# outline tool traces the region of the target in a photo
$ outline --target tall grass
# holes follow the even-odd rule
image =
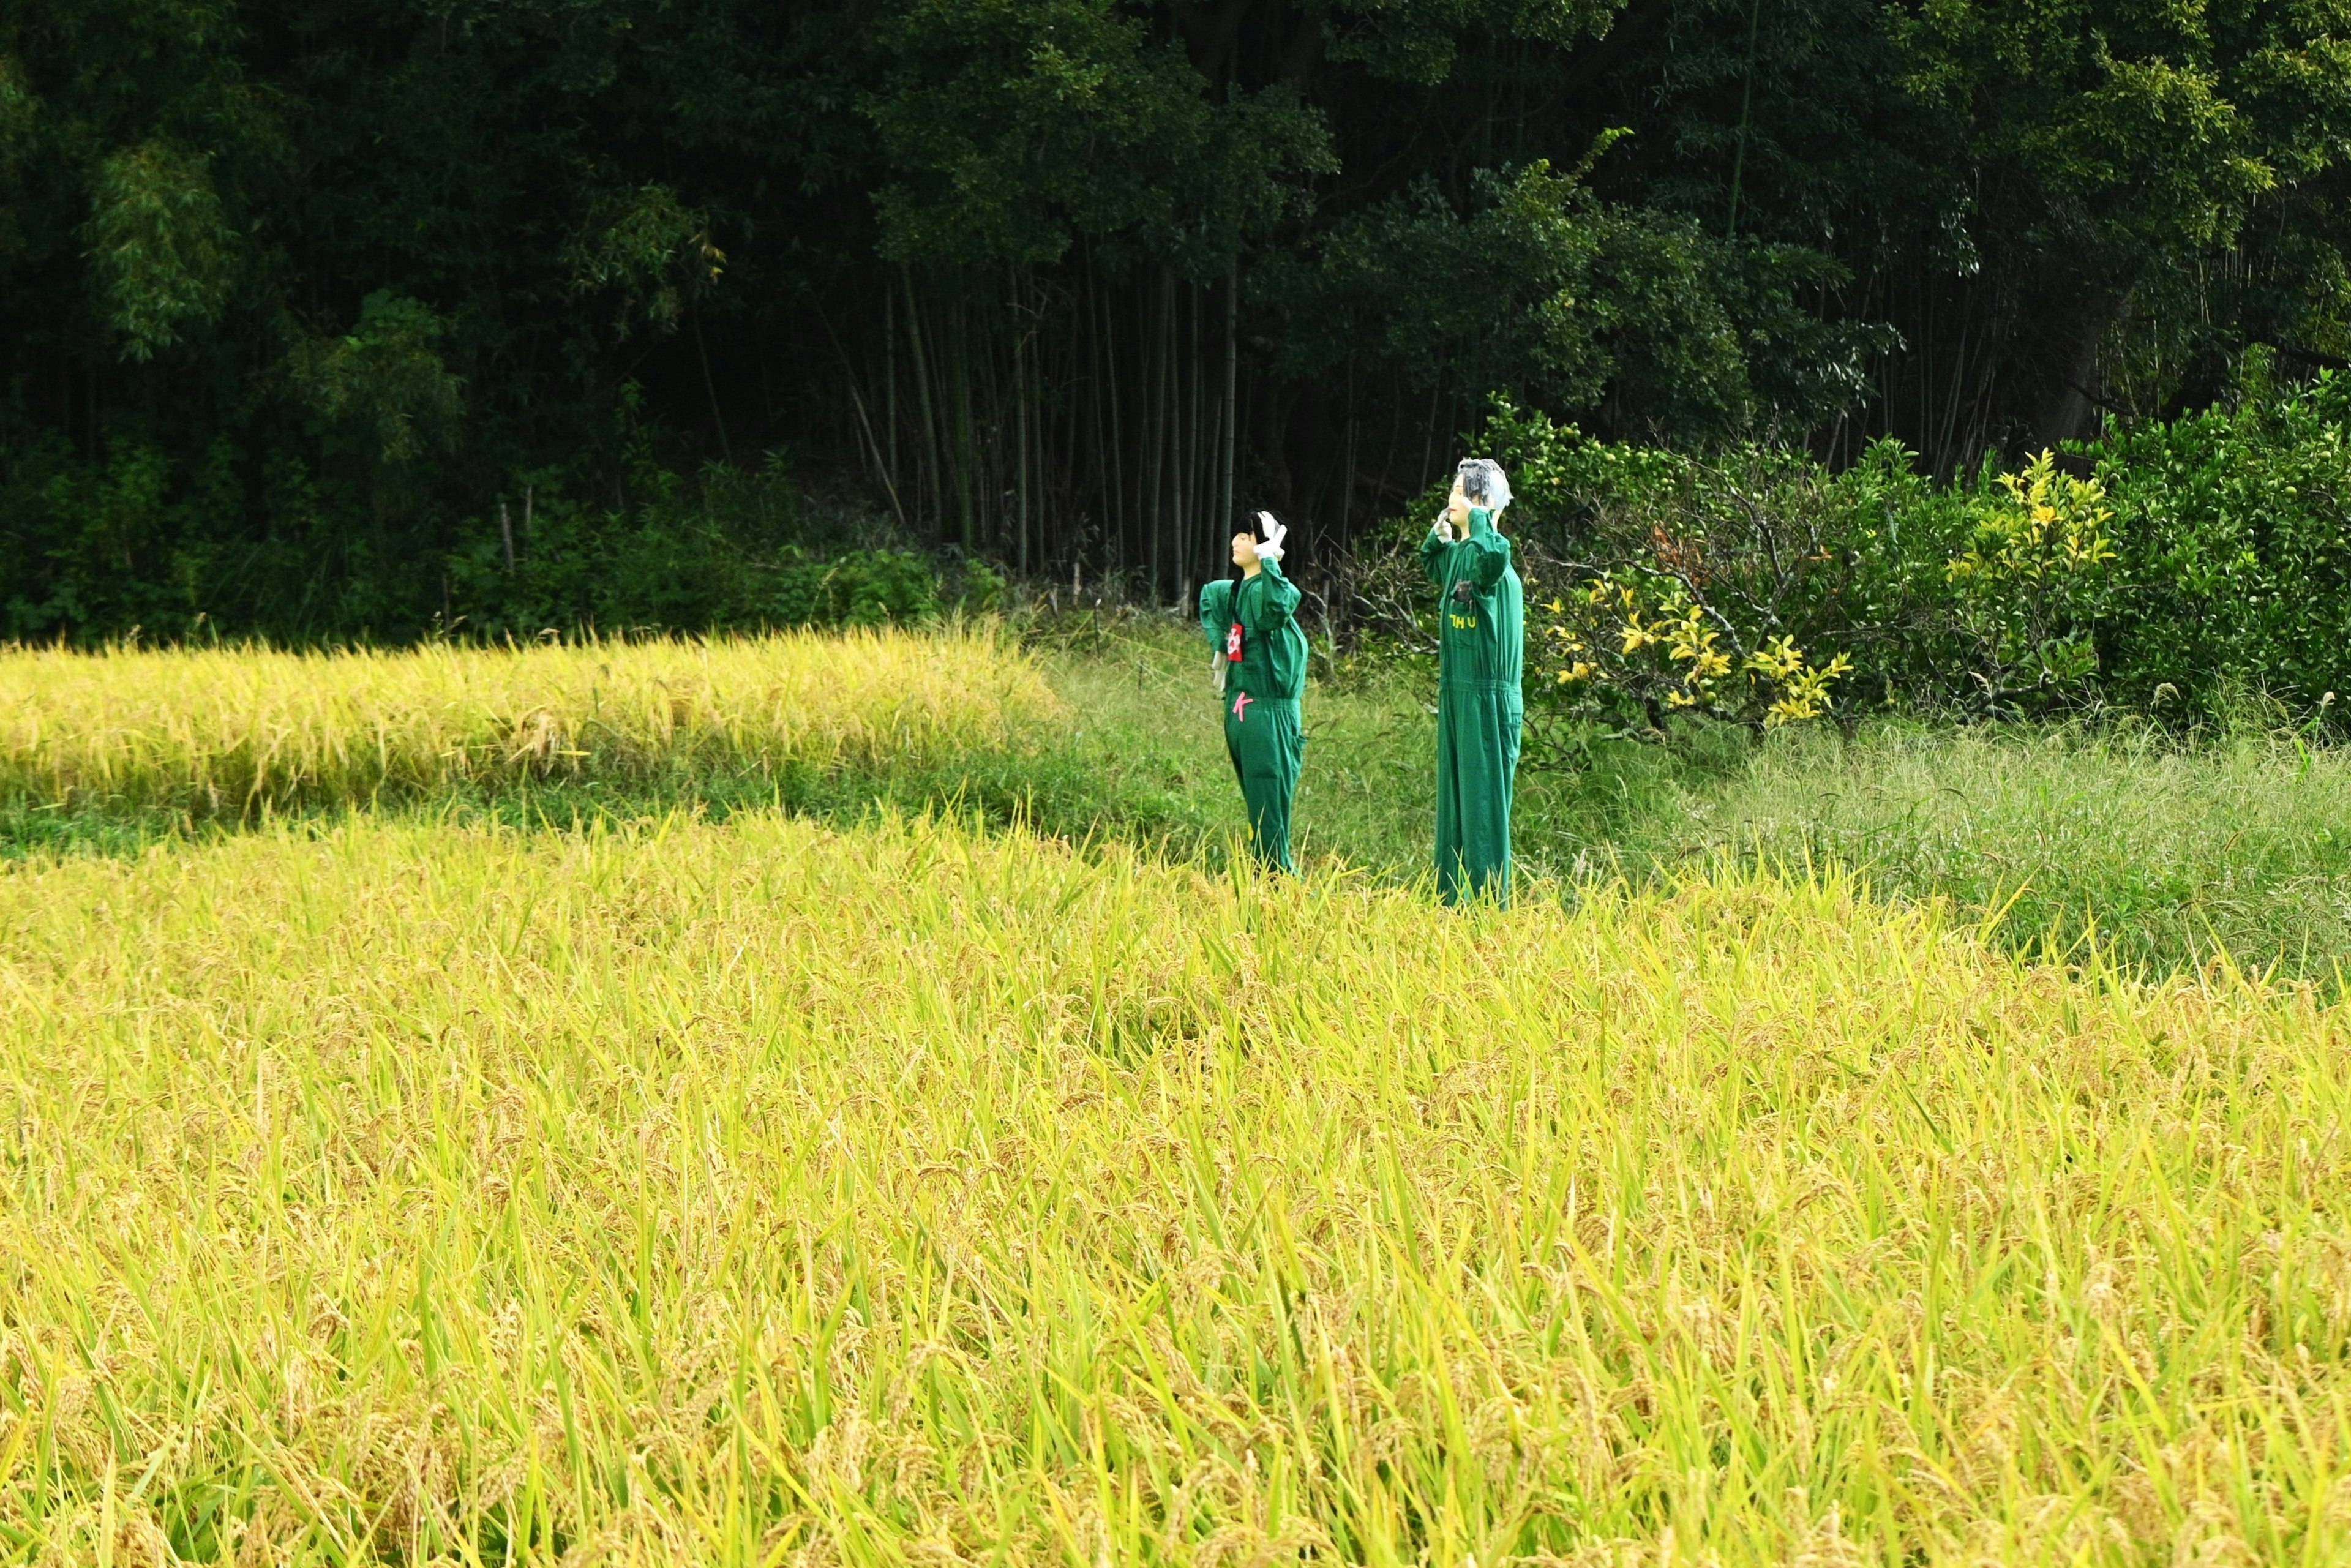
[[[2012,942],[2069,948],[2091,934],[2116,960],[2153,969],[2198,965],[2225,952],[2242,967],[2269,966],[2332,983],[2351,947],[2351,753],[2296,746],[2292,738],[2248,733],[2184,746],[2151,732],[2063,728],[2011,733],[1882,726],[1846,744],[1829,732],[1785,737],[1708,795],[1690,797],[1687,820],[1669,828],[1685,852],[1729,846],[1851,867],[1886,895],[1948,896],[1970,910],[2006,909],[2002,930]]]
[[[173,855],[26,863],[0,877],[0,1561],[1266,1563],[1299,1558],[1381,1563],[2332,1563],[2351,1552],[2349,1017],[2227,976],[2151,986],[2028,968],[1934,908],[1873,907],[1844,886],[1725,873],[1674,892],[1454,914],[1345,876],[1280,886],[918,823],[835,835],[806,821],[748,816],[562,835],[352,822],[308,838],[272,828]]]
[[[397,652],[294,653],[255,648],[0,652],[0,799],[55,807],[228,814],[564,778],[645,779],[779,765],[912,764],[1016,743],[1059,709],[1031,659],[988,631],[958,630],[937,633],[789,634],[705,641],[606,641],[507,649],[429,646]]]

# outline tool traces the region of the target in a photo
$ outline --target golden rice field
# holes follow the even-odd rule
[[[1007,742],[1058,708],[1032,661],[989,630],[931,633],[781,634],[698,642],[617,640],[507,649],[435,645],[402,651],[284,652],[255,648],[0,651],[0,796],[65,805],[146,808],[248,816],[262,809],[367,801],[471,784],[500,785],[552,775],[626,778],[719,767],[851,763],[943,756]]]
[[[276,828],[140,859],[26,862],[0,875],[0,1563],[1131,1564],[2337,1563],[2351,1558],[2350,1017],[2221,975],[2147,988],[2028,968],[1934,913],[1874,907],[1844,886],[1726,872],[1674,894],[1459,914],[1340,874],[1275,887],[1097,850],[887,821],[850,832],[757,815],[535,836],[366,818],[306,834]]]

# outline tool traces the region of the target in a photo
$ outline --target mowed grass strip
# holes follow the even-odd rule
[[[1344,877],[1274,886],[917,822],[839,833],[780,817],[738,816],[726,831],[679,822],[561,835],[353,822],[319,837],[270,829],[176,855],[26,864],[0,876],[0,1561],[1225,1563],[2341,1562],[2351,1547],[2346,1015],[2221,977],[2147,988],[2027,968],[1935,913],[1871,906],[1844,888],[1728,874],[1667,894],[1458,915]]]
[[[502,649],[435,645],[399,651],[287,652],[248,647],[205,649],[13,650],[0,653],[0,798],[77,809],[162,810],[225,816],[566,777],[640,780],[778,765],[909,765],[1010,744],[1061,709],[1030,658],[986,627],[923,633],[783,634],[708,640],[601,641]]]

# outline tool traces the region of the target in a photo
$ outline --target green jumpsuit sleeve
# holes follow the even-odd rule
[[[1470,554],[1462,575],[1470,579],[1480,594],[1493,590],[1511,562],[1511,543],[1494,529],[1492,511],[1485,508],[1471,508],[1468,538],[1458,547]]]
[[[1434,524],[1417,551],[1429,581],[1442,586],[1445,580],[1446,566],[1452,549],[1452,541],[1440,536]]]
[[[1287,580],[1276,560],[1262,562],[1259,580],[1266,585],[1259,591],[1245,596],[1245,608],[1240,618],[1246,633],[1271,632],[1291,623],[1301,597],[1300,590]]]
[[[1231,622],[1232,582],[1227,579],[1217,579],[1202,584],[1199,596],[1199,621],[1212,653],[1220,654],[1225,652],[1228,629]]]
[[[1271,695],[1295,699],[1303,694],[1308,645],[1302,630],[1297,623],[1296,612],[1303,595],[1281,572],[1279,563],[1268,561],[1261,568],[1255,618],[1260,624],[1256,635],[1270,653]]]
[[[1256,575],[1247,579],[1233,591],[1231,619],[1242,627],[1244,652],[1236,677],[1255,697],[1290,700],[1302,694],[1308,653],[1304,634],[1295,618],[1301,598],[1301,591],[1287,580],[1277,562],[1266,561]]]

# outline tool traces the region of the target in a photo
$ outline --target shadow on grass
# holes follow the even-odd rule
[[[202,843],[256,828],[325,828],[357,814],[422,815],[458,824],[494,824],[527,831],[572,831],[601,821],[632,821],[682,811],[720,822],[738,811],[778,811],[848,823],[884,811],[946,813],[1000,828],[1018,822],[1040,832],[1077,840],[1115,837],[1186,856],[1213,851],[1228,836],[1224,822],[1187,810],[1182,797],[1136,790],[1091,776],[1067,750],[970,755],[946,768],[875,770],[791,766],[774,770],[699,774],[666,779],[551,779],[493,790],[457,789],[360,804],[337,802],[244,817],[88,807],[64,810],[32,801],[0,801],[0,859],[78,855],[132,856],[161,847]]]

